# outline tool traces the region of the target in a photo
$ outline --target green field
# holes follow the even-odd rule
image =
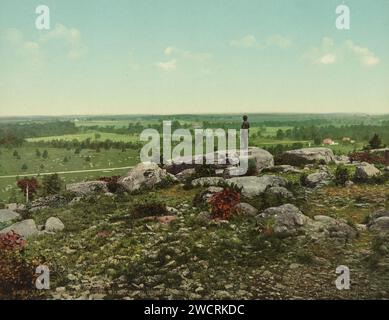
[[[72,171],[80,171],[85,170],[86,172],[71,173],[59,175],[67,182],[73,182],[103,176],[115,175],[124,173],[127,169],[123,169],[108,171],[112,168],[119,168],[132,166],[139,162],[139,152],[136,150],[128,150],[124,152],[116,149],[96,151],[90,150],[82,150],[79,154],[75,154],[74,150],[70,150],[55,148],[44,148],[39,149],[42,154],[44,150],[48,150],[48,158],[44,159],[36,155],[37,148],[29,146],[9,149],[4,148],[0,148],[0,201],[6,201],[10,195],[13,189],[16,189],[16,177],[7,177],[10,176],[18,176],[22,177],[26,175]],[[15,151],[20,155],[19,159],[13,155]],[[22,170],[24,163],[28,167]],[[64,162],[65,156],[68,161]],[[92,172],[86,170],[94,170]],[[90,161],[87,160],[89,156]]]
[[[47,142],[55,140],[62,140],[71,141],[75,140],[82,141],[88,139],[100,141],[109,140],[116,142],[120,141],[123,142],[139,142],[139,136],[134,134],[130,135],[110,133],[100,132],[95,132],[93,131],[91,132],[77,134],[73,134],[57,136],[42,137],[36,138],[31,138],[25,139],[29,142]],[[96,139],[96,134],[100,135],[100,137]]]

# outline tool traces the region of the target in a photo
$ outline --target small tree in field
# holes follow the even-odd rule
[[[42,191],[43,195],[50,195],[57,194],[61,191],[62,185],[62,181],[59,176],[58,174],[53,174],[51,175],[47,175],[43,177],[42,184]]]
[[[25,178],[17,181],[17,185],[21,190],[24,194],[26,198],[26,203],[28,203],[33,197],[37,192],[37,190],[39,186],[37,179],[35,178],[27,179],[29,178]]]
[[[47,159],[48,157],[48,151],[46,150],[44,150],[42,155],[43,159]]]
[[[382,141],[378,134],[374,134],[374,135],[370,141],[369,142],[369,146],[373,149],[377,149],[381,147],[382,145]]]

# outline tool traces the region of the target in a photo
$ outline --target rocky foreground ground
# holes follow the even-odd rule
[[[233,177],[228,175],[229,166],[216,166],[207,172],[172,163],[163,168],[153,164],[141,164],[117,181],[118,190],[111,192],[112,184],[100,181],[93,181],[69,185],[65,193],[35,200],[28,208],[11,203],[8,209],[0,210],[0,234],[14,231],[26,238],[28,243],[22,255],[32,264],[46,264],[51,270],[51,290],[34,293],[35,297],[50,299],[331,299],[389,299],[389,198],[387,172],[367,163],[349,163],[347,157],[337,158],[327,148],[297,150],[285,155],[282,165],[274,166],[274,158],[262,149],[251,149],[250,158],[254,160],[255,168],[249,176]],[[210,207],[210,199],[227,188],[236,188],[242,193],[229,219],[216,218]],[[335,284],[336,268],[341,265],[347,266],[350,270],[351,286],[349,290],[338,290]],[[342,185],[336,185],[335,168],[340,163],[346,166],[351,173],[354,181],[348,180]]]

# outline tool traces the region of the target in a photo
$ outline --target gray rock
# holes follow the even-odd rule
[[[302,170],[290,165],[278,165],[276,166],[275,166],[266,170],[266,172],[273,172],[294,173],[302,173]]]
[[[194,168],[189,168],[191,169],[186,169],[182,171],[175,175],[176,178],[181,182],[185,182],[186,179],[191,177],[196,172]]]
[[[318,215],[307,225],[307,229],[312,232],[323,237],[333,239],[344,240],[353,239],[357,237],[358,231],[347,223],[345,220],[341,219],[338,220],[328,216]]]
[[[284,187],[280,187],[274,186],[276,187],[270,187],[270,188],[266,190],[266,194],[270,194],[275,195],[281,197],[285,199],[289,199],[293,198],[293,194],[289,190]]]
[[[331,176],[328,172],[324,171],[318,171],[320,172],[313,173],[307,176],[305,180],[306,185],[311,188],[322,186],[329,183],[330,182],[332,177]]]
[[[217,151],[209,154],[184,157],[168,160],[164,167],[168,172],[177,174],[187,169],[193,168],[201,163],[206,163],[210,165],[215,169],[224,169],[228,168],[234,171],[233,165],[237,166],[242,161],[243,157],[247,157],[247,160],[254,160],[256,166],[256,170],[260,172],[264,169],[274,166],[274,157],[266,150],[256,147],[250,147],[247,155],[241,155],[239,150]]]
[[[39,233],[39,231],[33,219],[29,219],[14,224],[0,231],[0,234],[4,234],[13,231],[18,234],[26,238],[40,234]]]
[[[274,223],[273,228],[275,235],[283,237],[292,236],[297,234],[304,229],[301,228],[311,219],[306,216],[295,206],[291,204],[286,204],[278,207],[272,207],[265,210],[258,216],[257,215],[258,219],[266,219],[270,218],[274,219]]]
[[[87,182],[74,183],[66,185],[66,190],[74,193],[78,196],[83,196],[91,193],[98,192],[102,192],[106,193],[109,192],[107,185],[107,183],[102,181],[85,181]]]
[[[302,149],[292,150],[284,152],[282,156],[282,164],[296,165],[301,166],[308,163],[323,161],[328,164],[329,163],[336,160],[332,150],[328,148],[304,148]]]
[[[356,167],[355,176],[356,178],[360,180],[364,180],[377,176],[381,175],[381,173],[374,165],[364,162],[362,163]]]
[[[242,195],[246,197],[251,198],[263,194],[268,188],[273,187],[286,187],[287,182],[284,178],[277,176],[269,175],[265,175],[260,177],[254,176],[240,177],[236,177],[225,180],[229,184],[234,184],[241,188],[242,188]]]
[[[156,163],[139,163],[136,167],[132,168],[127,174],[127,175],[119,179],[118,183],[122,186],[129,192],[132,192],[143,189],[151,189],[155,187],[159,184],[168,179],[176,179],[174,176],[169,174],[165,169],[161,169]]]
[[[35,211],[46,208],[54,207],[55,208],[60,207],[66,204],[67,202],[65,198],[60,196],[61,195],[49,195],[51,196],[42,197],[35,200],[31,202],[30,211],[34,212]]]
[[[235,206],[235,209],[239,215],[240,214],[251,216],[255,216],[258,214],[258,210],[254,207],[251,205],[247,203],[240,203]]]
[[[6,209],[0,209],[0,223],[9,222],[16,219],[20,218],[20,215],[17,213],[13,211]]]
[[[222,177],[201,177],[203,178],[199,178],[192,181],[192,186],[196,187],[199,186],[216,186],[221,183],[225,181]]]
[[[342,155],[336,155],[335,158],[335,163],[338,164],[349,164],[350,162],[350,158],[348,156]]]
[[[386,209],[382,209],[371,213],[368,217],[368,223],[367,225],[369,230],[372,231],[385,232],[389,232],[389,211],[385,210]]]
[[[375,220],[374,223],[369,226],[369,230],[375,231],[388,232],[389,232],[389,217],[387,216],[382,216],[384,217],[380,217]]]
[[[260,148],[253,147],[249,149],[248,153],[248,157],[249,161],[251,159],[255,161],[256,165],[257,172],[260,173],[263,169],[268,168],[270,168],[274,166],[274,158],[272,154],[265,150]]]
[[[11,203],[6,205],[6,208],[12,211],[18,212],[20,211],[24,211],[25,209],[25,205],[23,204],[13,203]]]
[[[52,232],[62,231],[65,227],[65,226],[61,220],[59,218],[55,217],[51,217],[49,218],[48,218],[45,224],[45,231]]]

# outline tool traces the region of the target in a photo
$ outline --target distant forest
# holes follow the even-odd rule
[[[27,138],[31,138],[81,133],[93,130],[101,132],[124,134],[136,134],[147,128],[154,128],[161,132],[162,128],[162,121],[174,119],[172,123],[172,129],[183,128],[193,129],[193,125],[204,128],[239,129],[241,121],[239,116],[222,116],[218,118],[211,116],[179,116],[159,116],[139,118],[132,118],[132,122],[129,122],[127,126],[120,127],[110,126],[76,126],[73,120],[58,121],[46,120],[15,122],[5,122],[4,120],[0,122],[0,145],[22,145]],[[368,141],[375,133],[381,137],[383,143],[389,145],[389,123],[388,116],[374,116],[375,124],[371,123],[372,117],[362,116],[356,117],[361,123],[354,123],[355,119],[350,116],[337,118],[329,115],[320,119],[309,119],[307,115],[289,116],[283,115],[278,117],[278,120],[271,120],[263,115],[263,121],[257,121],[259,115],[249,117],[253,135],[267,137],[266,127],[287,127],[287,129],[279,128],[275,137],[280,140],[284,139],[295,140],[311,140],[318,142],[325,138],[340,139],[344,137],[359,141]],[[139,144],[130,146],[133,148]]]

